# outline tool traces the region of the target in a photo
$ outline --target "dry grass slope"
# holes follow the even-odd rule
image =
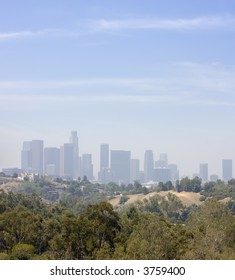
[[[194,204],[199,205],[200,205],[204,202],[201,202],[200,199],[201,195],[199,193],[187,192],[180,192],[180,193],[172,191],[167,191],[163,192],[164,191],[156,193],[157,192],[153,192],[146,194],[148,195],[141,194],[127,195],[129,198],[125,205],[134,203],[139,200],[141,201],[144,199],[148,199],[153,196],[157,194],[162,196],[166,196],[169,193],[171,193],[178,197],[182,202],[184,205],[189,206]],[[113,206],[117,206],[119,202],[121,196],[117,196],[109,201]]]

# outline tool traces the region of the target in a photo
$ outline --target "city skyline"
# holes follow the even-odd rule
[[[70,134],[69,140],[57,147],[49,147],[44,144],[44,140],[38,140],[24,141],[22,145],[21,156],[21,166],[13,166],[1,169],[4,171],[15,173],[15,168],[22,169],[23,172],[32,173],[49,176],[54,178],[59,177],[67,179],[75,179],[85,176],[90,180],[99,181],[105,183],[112,181],[117,182],[122,182],[126,184],[130,183],[136,180],[142,183],[146,183],[150,181],[163,182],[170,181],[174,182],[179,179],[186,177],[193,178],[197,176],[201,178],[204,182],[212,180],[222,179],[226,182],[233,178],[233,167],[231,159],[222,159],[221,163],[220,174],[212,172],[208,163],[200,163],[197,170],[190,174],[182,174],[178,166],[177,162],[168,162],[168,153],[161,153],[156,155],[153,150],[144,150],[143,160],[138,158],[134,158],[131,150],[127,151],[118,149],[114,150],[108,143],[100,143],[99,164],[94,164],[92,153],[79,153],[80,149],[79,145],[80,139],[76,131],[72,130]]]
[[[235,45],[235,3],[231,0],[218,1],[200,0],[192,2],[187,0],[171,1],[140,0],[112,1],[105,0],[71,1],[61,0],[41,1],[36,4],[27,0],[11,0],[1,4],[0,17],[0,132],[0,169],[9,167],[20,166],[20,152],[24,141],[35,139],[45,139],[44,147],[59,147],[63,143],[68,143],[67,135],[71,130],[78,131],[80,154],[92,154],[95,172],[99,171],[99,152],[101,143],[108,143],[110,150],[131,150],[133,159],[140,159],[140,167],[143,171],[144,150],[153,150],[155,159],[162,153],[168,153],[168,162],[177,163],[181,175],[189,175],[198,172],[200,163],[208,163],[208,174],[217,174],[222,177],[222,159],[229,159],[235,161],[235,132],[233,128],[235,121],[235,58],[233,54]]]

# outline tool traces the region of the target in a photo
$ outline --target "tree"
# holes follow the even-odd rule
[[[16,244],[12,249],[11,256],[10,254],[10,259],[19,260],[28,260],[32,259],[35,254],[35,249],[33,245],[29,244]]]
[[[83,229],[86,235],[87,239],[87,249],[90,254],[93,252],[94,255],[98,249],[103,247],[106,242],[112,247],[114,247],[114,240],[118,232],[120,231],[119,218],[118,214],[114,211],[112,205],[106,202],[102,202],[95,205],[89,205],[83,215],[81,215],[80,220],[84,225]]]
[[[190,259],[222,259],[223,255],[226,251],[228,247],[234,244],[234,218],[228,208],[223,204],[217,201],[213,200],[207,200],[204,205],[196,211],[192,213],[187,225],[188,232],[191,233],[191,237],[188,241],[188,249],[185,254],[185,258]]]
[[[155,259],[161,260],[174,259],[177,257],[178,247],[178,239],[180,235],[178,233],[178,227],[166,221],[164,218],[152,213],[146,213],[141,215],[140,220],[136,227],[134,229],[126,243],[126,253],[125,258],[135,260],[141,259],[146,260],[157,260]]]
[[[123,195],[120,197],[119,204],[121,204],[122,205],[126,203],[129,199],[129,197],[125,195]]]

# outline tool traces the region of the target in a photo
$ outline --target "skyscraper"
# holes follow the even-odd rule
[[[158,167],[162,168],[166,168],[168,165],[168,161],[167,154],[165,153],[161,153],[159,157],[159,160],[155,162],[155,167],[158,168]]]
[[[73,174],[73,178],[76,179],[77,179],[80,174],[79,169],[79,140],[77,135],[77,131],[71,131],[70,139],[70,143],[73,144],[74,149],[73,162],[73,167],[74,169]]]
[[[59,148],[52,147],[48,147],[44,149],[44,173],[49,176],[54,177],[58,177],[60,174],[60,152]]]
[[[145,182],[147,182],[151,180],[153,180],[153,176],[154,162],[153,151],[151,150],[147,150],[145,151],[144,160],[144,178]]]
[[[74,147],[73,143],[65,143],[60,149],[60,176],[67,179],[75,179],[74,176]]]
[[[109,145],[107,144],[101,144],[100,149],[100,170],[101,172],[103,168],[109,168]]]
[[[176,182],[174,181],[179,180],[179,175],[178,166],[175,164],[168,164],[167,167],[169,170],[170,168],[171,178],[170,180],[173,182]]]
[[[224,159],[222,162],[222,172],[223,180],[226,182],[230,180],[231,178],[232,180],[232,160],[230,159]]]
[[[111,169],[114,174],[115,182],[120,183],[129,184],[130,182],[130,170],[131,152],[129,151],[114,150],[112,151],[111,152]]]
[[[81,167],[82,173],[82,177],[85,176],[86,176],[88,180],[93,180],[93,172],[92,155],[90,154],[83,154],[82,157],[82,169]]]
[[[134,180],[135,182],[136,180],[139,181],[140,179],[140,164],[139,159],[131,159],[130,175],[130,180],[132,184]]]
[[[202,180],[202,181],[206,182],[204,181],[208,181],[208,164],[206,163],[202,164],[200,164],[199,171],[199,176]]]
[[[160,167],[153,169],[153,180],[157,182],[161,182],[166,183],[166,182],[171,180],[171,170],[169,168],[165,168]]]
[[[34,140],[30,141],[25,141],[23,144],[23,148],[21,154],[21,159],[22,169],[27,172],[32,173],[44,174],[43,173],[43,140]]]
[[[31,167],[31,141],[24,141],[23,144],[23,148],[21,152],[21,167],[24,172],[29,172],[29,170]]]

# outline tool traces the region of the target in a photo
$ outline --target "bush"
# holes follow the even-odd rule
[[[124,204],[129,200],[129,197],[124,195],[123,197],[122,195],[119,201],[119,204],[123,205]]]

